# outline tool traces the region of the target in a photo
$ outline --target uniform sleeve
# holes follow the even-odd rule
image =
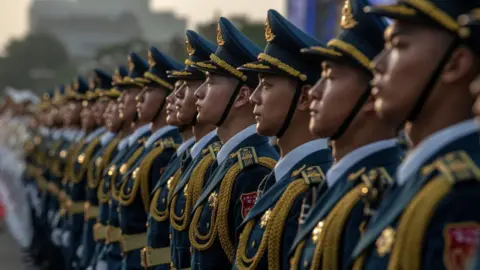
[[[441,200],[430,222],[424,237],[424,245],[422,251],[422,269],[468,269],[469,265],[473,264],[476,252],[479,247],[480,227],[480,211],[471,203],[478,201],[478,197],[480,193],[480,183],[471,181],[469,182],[457,183],[449,194]]]
[[[151,168],[150,166],[149,183],[149,194],[151,193],[162,175],[170,160],[174,152],[173,150],[169,149],[165,150],[167,151],[162,152],[162,154],[158,155],[153,162]]]

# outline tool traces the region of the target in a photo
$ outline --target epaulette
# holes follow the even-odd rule
[[[427,176],[436,171],[440,174],[447,180],[452,183],[456,183],[464,181],[473,180],[480,181],[480,169],[468,154],[464,151],[455,151],[444,155],[436,160],[432,163],[424,166],[422,169],[422,175]]]
[[[208,151],[214,156],[212,157],[216,157],[222,146],[222,143],[220,142],[215,142],[213,143],[208,146]]]
[[[158,141],[153,145],[156,147],[162,146],[164,148],[172,148],[176,149],[177,148],[177,144],[175,142],[172,137],[168,137],[170,138],[166,138]]]
[[[259,161],[254,147],[244,147],[246,148],[242,148],[236,152],[236,154],[240,168],[242,169],[248,166],[259,163]]]
[[[310,185],[315,184],[315,185],[322,184],[325,180],[325,175],[320,166],[310,166],[301,171],[301,173],[300,173],[306,184]]]

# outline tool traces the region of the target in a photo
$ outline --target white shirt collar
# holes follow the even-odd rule
[[[120,151],[124,149],[128,144],[130,137],[134,135],[132,134],[128,136],[127,136],[120,141],[117,147],[118,151]]]
[[[250,126],[241,131],[235,135],[223,145],[217,155],[217,163],[220,164],[227,159],[231,152],[243,141],[250,136],[256,133],[256,124],[254,124]]]
[[[294,166],[304,158],[314,152],[329,148],[328,147],[328,139],[316,139],[303,144],[297,147],[290,152],[278,161],[274,169],[275,178],[277,182],[281,180],[285,175],[291,171]]]
[[[136,129],[132,135],[130,137],[128,141],[129,146],[132,146],[135,141],[140,137],[148,132],[151,128],[151,124],[149,123],[150,124],[146,124]]]
[[[470,119],[448,127],[434,133],[427,137],[409,154],[399,167],[397,171],[397,185],[403,185],[414,172],[418,171],[421,166],[437,152],[451,142],[478,131],[479,127],[476,123],[475,119]]]
[[[100,138],[101,144],[102,146],[106,146],[116,135],[116,133],[110,131],[106,132],[106,133],[102,135],[101,140]]]
[[[376,152],[389,148],[394,147],[397,143],[397,139],[389,139],[387,140],[383,140],[368,144],[358,148],[352,151],[331,167],[327,174],[327,181],[328,187],[332,187],[336,183],[337,183],[341,176],[345,174],[350,168],[366,157]]]
[[[105,131],[107,129],[104,127],[100,127],[96,129],[89,134],[86,139],[86,143],[89,143],[90,142],[95,138]]]
[[[164,126],[153,133],[146,142],[145,144],[145,148],[147,148],[151,147],[153,143],[167,133],[177,128],[175,127],[170,125],[166,125]]]
[[[199,155],[206,145],[211,139],[217,135],[217,131],[215,130],[213,130],[200,139],[200,140],[193,145],[191,149],[191,158],[194,159]]]
[[[192,137],[190,138],[184,142],[178,147],[177,152],[176,152],[178,157],[179,157],[192,145],[195,141],[194,142],[194,137]]]

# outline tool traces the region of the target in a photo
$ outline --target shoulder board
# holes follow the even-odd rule
[[[480,169],[472,158],[464,151],[455,151],[442,156],[432,163],[424,166],[422,169],[422,175],[427,176],[436,171],[444,177],[448,181],[452,183],[456,183],[464,181],[473,180],[480,181]]]
[[[169,137],[170,138],[166,138],[158,141],[153,145],[156,147],[162,146],[164,148],[177,148],[177,146],[174,141],[173,138]]]
[[[242,148],[236,152],[236,156],[237,156],[240,167],[242,169],[248,166],[259,163],[258,157],[254,147],[244,147],[246,148]]]
[[[214,156],[212,157],[216,157],[222,146],[221,142],[215,142],[213,143],[208,146],[208,151]]]
[[[310,185],[311,184],[320,184],[324,182],[325,180],[325,175],[323,171],[320,166],[313,166],[306,168],[300,173],[306,184]]]

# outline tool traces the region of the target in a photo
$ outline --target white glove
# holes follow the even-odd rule
[[[68,247],[70,243],[70,236],[71,236],[69,231],[65,231],[64,233],[63,231],[62,238],[62,243],[64,247]]]
[[[79,247],[77,249],[76,254],[78,258],[83,258],[84,249],[83,245],[79,245]]]
[[[108,266],[106,261],[98,261],[96,267],[96,269],[94,270],[108,270]]]

